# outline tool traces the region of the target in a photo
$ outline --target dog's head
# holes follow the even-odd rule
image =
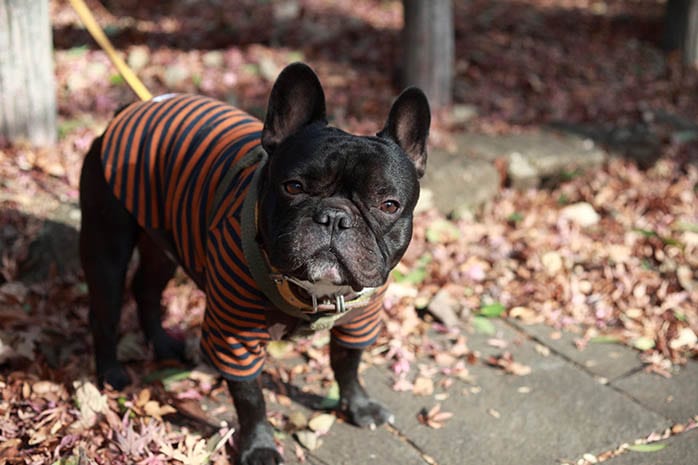
[[[259,229],[261,243],[274,270],[300,281],[310,283],[316,296],[339,294],[344,290],[376,287],[384,283],[406,249],[411,238],[413,213],[419,194],[419,179],[424,173],[427,155],[426,145],[430,122],[429,104],[422,91],[416,88],[406,89],[392,105],[384,129],[375,136],[357,136],[327,125],[324,92],[316,75],[307,65],[296,63],[285,68],[273,85],[262,135],[262,145],[270,156],[260,190]]]

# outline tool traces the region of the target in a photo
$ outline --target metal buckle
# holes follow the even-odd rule
[[[279,273],[272,273],[270,276],[273,281],[277,284],[284,281],[288,281],[302,288],[307,289],[307,288],[303,282],[299,281],[292,277]],[[335,308],[335,313],[341,314],[347,312],[344,295],[335,295],[335,300],[334,304]],[[315,314],[320,313],[319,308],[318,300],[316,296],[311,294],[312,306],[313,307],[312,312],[307,312],[305,313]]]
[[[335,306],[335,313],[342,313],[346,312],[345,299],[343,295],[336,295],[334,304]],[[312,314],[320,312],[319,311],[317,298],[315,295],[311,295],[313,308]]]
[[[335,309],[336,313],[343,313],[346,311],[344,295],[338,295],[336,296],[335,297]]]

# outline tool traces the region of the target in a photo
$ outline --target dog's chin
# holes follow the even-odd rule
[[[353,291],[360,291],[367,286],[349,272],[347,268],[340,263],[335,257],[317,256],[307,260],[303,266],[287,274],[299,281],[305,283],[306,289],[312,294],[319,297],[324,296],[342,295],[347,294]]]
[[[311,282],[325,282],[340,286],[346,284],[347,280],[347,274],[336,261],[323,259],[315,259],[313,260],[309,260],[306,266],[306,272],[307,280]]]

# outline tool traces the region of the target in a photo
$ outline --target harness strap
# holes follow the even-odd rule
[[[268,156],[260,145],[260,150],[263,154],[259,166],[253,175],[249,188],[247,196],[244,200],[241,215],[241,229],[242,249],[246,259],[250,273],[264,295],[281,311],[291,316],[305,320],[309,320],[308,316],[299,309],[293,306],[280,295],[274,282],[271,277],[271,271],[256,239],[257,235],[257,223],[256,212],[258,187],[262,169],[267,160]]]
[[[211,207],[207,219],[207,224],[210,227],[214,217],[219,208],[228,189],[235,178],[239,175],[241,171],[259,162],[259,167],[254,174],[252,182],[256,185],[256,180],[261,167],[266,163],[268,157],[263,147],[260,145],[246,153],[243,157],[232,165],[225,174],[216,189]],[[256,203],[257,190],[251,185],[248,192],[248,198],[253,197]]]

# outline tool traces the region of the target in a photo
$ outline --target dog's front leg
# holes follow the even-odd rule
[[[238,464],[243,465],[277,465],[282,463],[282,458],[276,448],[273,436],[273,430],[266,417],[266,408],[262,390],[258,378],[250,381],[237,381],[227,380],[228,387],[236,409],[240,429],[239,434],[239,445],[238,449],[239,457]]]
[[[358,376],[358,370],[363,350],[344,347],[338,343],[333,334],[330,345],[330,361],[340,392],[340,410],[345,413],[350,421],[359,427],[368,427],[372,429],[386,422],[392,423],[394,418],[391,412],[379,402],[371,399],[359,381]]]

